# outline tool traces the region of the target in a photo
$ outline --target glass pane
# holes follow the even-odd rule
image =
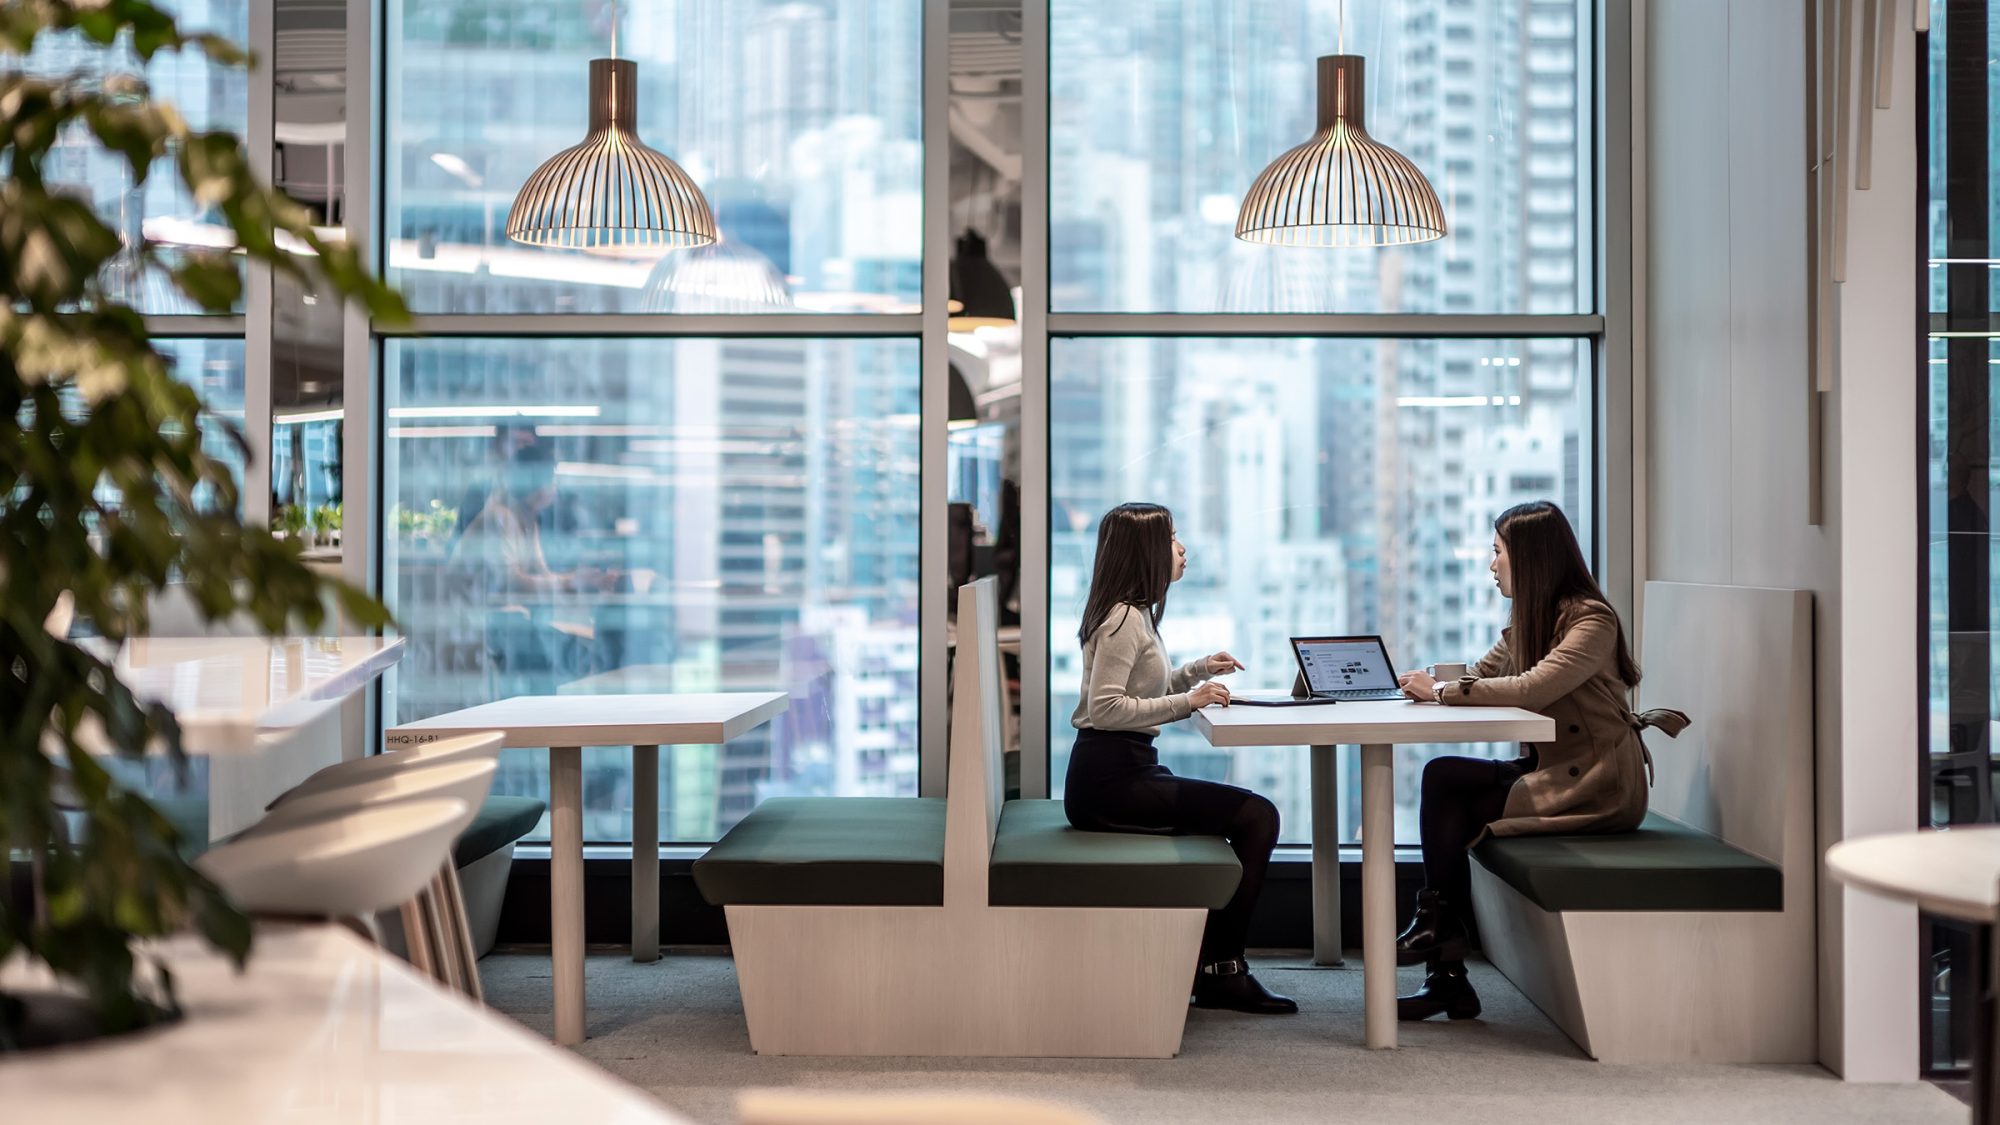
[[[980,577],[995,576],[999,614],[997,625],[1002,675],[1006,690],[1002,709],[1003,785],[1010,796],[1018,796],[1020,784],[1020,687],[1021,515],[1020,334],[1017,325],[979,328],[976,333],[952,334],[947,455],[948,540],[947,569],[952,590]],[[948,604],[954,645],[957,623],[956,592]]]
[[[774,0],[690,0],[672,5],[544,4],[511,0],[403,0],[390,14],[386,221],[390,275],[417,311],[434,313],[915,311],[921,290],[921,4],[916,0],[848,0],[820,5]],[[637,60],[640,138],[681,165],[705,192],[723,237],[716,246],[637,261],[543,250],[511,242],[503,232],[514,195],[539,165],[585,137],[588,61],[610,55],[616,14],[616,56]]]
[[[218,217],[197,205],[181,183],[169,157],[158,160],[143,186],[135,188],[126,158],[103,147],[86,129],[75,129],[55,147],[42,171],[46,181],[78,191],[135,253],[108,266],[105,281],[110,296],[145,314],[197,314],[203,311],[180,292],[162,271],[139,269],[135,250],[143,237],[169,255],[174,246],[224,246],[234,241]],[[122,75],[143,76],[156,100],[172,104],[194,130],[228,130],[241,135],[248,125],[248,76],[246,71],[213,66],[197,52],[159,52],[146,64],[126,45],[103,49],[75,34],[42,37],[30,57],[0,55],[0,68],[91,83]],[[174,14],[183,32],[212,32],[237,43],[248,43],[249,0],[161,0],[158,6]]]
[[[318,278],[300,279],[278,272],[273,279],[271,507],[275,524],[305,538],[307,557],[325,569],[337,569],[341,557],[343,498],[343,304]],[[344,241],[347,210],[343,196],[346,83],[346,11],[343,5],[281,4],[276,8],[277,81],[274,93],[274,162],[280,190],[314,215],[314,222],[325,233]]]
[[[153,345],[168,359],[177,378],[193,386],[208,410],[238,429],[243,426],[245,414],[245,344],[241,338],[156,338]],[[245,466],[244,457],[235,437],[212,426],[202,437],[204,450],[231,469],[241,487]],[[194,499],[203,507],[213,502],[212,491],[204,487]]]
[[[790,714],[724,747],[670,747],[661,753],[664,838],[712,841],[769,795],[916,795],[917,705],[919,349],[915,340],[389,340],[384,584],[410,645],[385,694],[385,726],[514,695],[779,690],[791,693]],[[629,752],[613,748],[585,753],[586,838],[630,839]],[[497,792],[546,794],[543,753],[509,751]]]
[[[2000,654],[1994,575],[2000,572],[2000,539],[1994,532],[1995,371],[2000,371],[2000,351],[1991,335],[1997,259],[1991,182],[1996,139],[1989,124],[2000,110],[1994,79],[1993,2],[1929,0],[1932,13],[1926,53],[1930,330],[1954,334],[1928,338],[1929,423],[1927,529],[1929,637],[1927,728],[1921,747],[1927,778],[1929,826],[1943,828],[2000,821],[2000,789],[1994,768],[1995,722],[2000,710],[1993,669]],[[1957,1072],[1974,1065],[1981,1050],[1977,1025],[1987,956],[1975,934],[1965,927],[1933,922],[1921,928],[1928,986],[1924,999],[1924,1066],[1931,1072]]]
[[[1186,312],[1573,313],[1591,308],[1590,5],[1576,0],[1465,0],[1346,5],[1344,44],[1367,61],[1367,127],[1374,138],[1409,157],[1434,187],[1448,220],[1446,239],[1406,248],[1331,251],[1254,245],[1233,237],[1239,204],[1262,169],[1315,132],[1317,55],[1334,54],[1341,40],[1338,0],[1286,5],[1246,5],[1224,0],[1051,0],[1051,301],[1055,311]]]
[[[1161,632],[1176,661],[1226,648],[1248,666],[1230,686],[1283,692],[1295,676],[1289,637],[1308,632],[1380,633],[1399,669],[1478,658],[1496,641],[1507,611],[1488,571],[1493,519],[1508,506],[1537,498],[1557,501],[1590,543],[1589,357],[1582,340],[1196,339],[1056,339],[1051,348],[1051,779],[1058,793],[1067,766],[1081,667],[1076,629],[1088,590],[1098,517],[1117,503],[1142,499],[1168,504],[1190,556],[1188,575],[1173,588]],[[1309,763],[1305,747],[1216,750],[1184,722],[1162,730],[1161,761],[1176,772],[1252,787],[1279,805],[1285,843],[1309,839]],[[1415,844],[1417,782],[1423,761],[1437,752],[1513,757],[1517,747],[1497,744],[1468,747],[1397,747],[1397,840]],[[1349,752],[1342,760],[1342,838],[1352,841],[1359,822],[1358,760]]]

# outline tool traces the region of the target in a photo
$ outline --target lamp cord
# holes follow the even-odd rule
[[[1337,54],[1344,54],[1344,16],[1345,0],[1341,0],[1338,7],[1337,40]],[[614,29],[614,42],[615,40],[615,27]]]
[[[617,44],[619,22],[618,17],[618,7],[617,0],[612,0],[611,56],[614,60],[618,57]]]

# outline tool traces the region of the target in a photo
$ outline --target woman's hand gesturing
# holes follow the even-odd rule
[[[1226,651],[1221,651],[1206,657],[1206,664],[1208,673],[1213,676],[1224,675],[1237,671],[1244,670],[1245,666]]]

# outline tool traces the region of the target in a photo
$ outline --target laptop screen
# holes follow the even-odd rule
[[[1357,689],[1392,689],[1396,687],[1396,679],[1383,642],[1377,637],[1350,637],[1346,638],[1298,638],[1294,640],[1295,651],[1309,691],[1315,694]]]

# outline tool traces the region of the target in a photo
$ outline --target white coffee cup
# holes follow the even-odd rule
[[[1430,673],[1433,679],[1445,682],[1454,682],[1466,675],[1468,666],[1463,663],[1438,663],[1430,666]]]

